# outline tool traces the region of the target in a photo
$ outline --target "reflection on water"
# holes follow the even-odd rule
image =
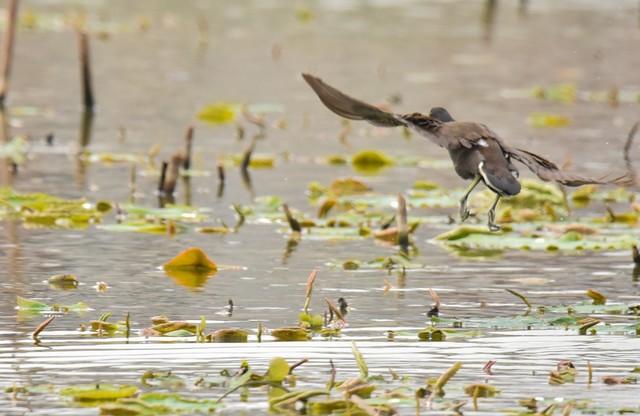
[[[255,125],[214,127],[196,123],[192,163],[195,170],[212,172],[179,182],[174,201],[211,209],[215,222],[233,224],[237,218],[231,204],[248,204],[254,196],[279,195],[291,206],[316,216],[306,197],[308,182],[329,183],[333,178],[354,175],[349,167],[311,164],[312,158],[378,148],[397,156],[423,155],[445,162],[443,167],[394,167],[363,179],[378,191],[394,195],[419,179],[428,179],[452,188],[463,185],[450,169],[446,153],[416,137],[406,141],[398,131],[373,129],[354,122],[345,134],[341,121],[322,107],[299,78],[300,71],[313,71],[358,96],[379,103],[394,95],[394,110],[418,111],[442,104],[461,119],[483,121],[511,142],[561,161],[567,156],[587,171],[600,173],[622,165],[622,149],[628,128],[638,116],[638,104],[622,103],[614,108],[604,103],[580,102],[572,105],[505,96],[505,91],[568,82],[586,90],[637,89],[638,55],[637,2],[555,1],[497,2],[349,1],[312,3],[313,19],[301,23],[288,2],[196,3],[145,1],[115,1],[87,4],[89,20],[115,22],[106,33],[92,35],[94,78],[98,106],[93,116],[79,112],[77,58],[72,33],[64,30],[20,31],[11,95],[11,105],[39,109],[31,115],[11,116],[0,112],[0,143],[17,134],[31,136],[32,151],[28,162],[16,172],[7,159],[0,159],[1,182],[23,192],[44,191],[62,196],[125,202],[134,196],[138,205],[158,206],[158,172],[139,168],[133,181],[130,164],[98,164],[75,156],[84,151],[144,155],[159,144],[158,160],[167,160],[183,146],[183,129],[202,105],[219,101],[277,104],[285,108],[286,129],[273,128],[271,118],[257,146],[260,152],[276,155],[276,169],[231,169],[215,175],[220,157],[245,153],[249,141],[237,139],[237,129],[246,129],[246,138],[262,131]],[[135,382],[146,369],[163,369],[190,376],[236,367],[244,358],[260,369],[276,354],[293,361],[306,357],[311,361],[300,368],[302,385],[322,385],[328,377],[328,359],[333,360],[341,378],[357,373],[348,341],[356,339],[374,374],[394,371],[421,378],[437,375],[458,359],[465,364],[453,388],[487,379],[504,392],[491,402],[497,407],[513,406],[517,398],[535,396],[590,399],[616,408],[637,405],[638,386],[592,386],[587,393],[583,374],[576,385],[548,386],[548,373],[560,359],[571,359],[582,369],[591,360],[597,377],[624,374],[637,365],[637,338],[615,336],[581,337],[565,331],[500,331],[462,341],[419,344],[411,334],[423,327],[433,302],[427,289],[434,288],[441,298],[441,317],[462,319],[522,314],[522,303],[503,289],[510,288],[525,294],[534,305],[554,305],[582,300],[588,287],[606,294],[610,302],[640,302],[639,272],[626,253],[562,254],[516,252],[497,257],[456,257],[428,240],[451,226],[443,222],[421,225],[416,240],[420,269],[390,274],[380,270],[343,271],[326,264],[395,254],[395,249],[366,240],[334,241],[289,238],[283,225],[247,223],[236,232],[222,235],[190,232],[173,236],[107,232],[92,227],[85,231],[29,229],[14,221],[0,222],[0,388],[16,383]],[[194,321],[205,314],[209,328],[240,327],[252,332],[249,345],[196,344],[163,339],[103,338],[76,331],[79,325],[110,311],[116,321],[131,313],[134,328],[146,328],[155,314]],[[304,300],[306,277],[312,269],[320,270],[311,307],[318,314],[325,308],[322,299],[344,297],[350,305],[348,325],[341,340],[290,344],[254,341],[258,321],[271,328],[296,324]],[[41,335],[42,345],[34,346],[29,334],[44,318],[16,316],[15,295],[63,304],[85,301],[93,311],[61,316]],[[190,245],[201,247],[220,265],[242,266],[221,268],[214,276],[165,274],[160,265]],[[538,111],[562,114],[572,120],[569,128],[539,130],[525,124],[527,114]],[[0,394],[0,413],[19,414],[62,404],[36,397],[15,403]],[[81,285],[74,291],[51,290],[45,279],[54,274],[76,274]],[[34,2],[28,5],[46,18],[69,9],[66,4]],[[415,210],[411,215],[453,215],[455,210]],[[492,377],[481,369],[488,359],[498,360]],[[43,147],[36,140],[54,132],[54,145]],[[106,292],[96,292],[93,286],[103,281],[111,286]],[[584,208],[586,214],[601,214],[603,205]],[[150,22],[145,31],[130,22]],[[396,333],[394,342],[386,341],[390,329]],[[233,298],[233,316],[225,310]]]

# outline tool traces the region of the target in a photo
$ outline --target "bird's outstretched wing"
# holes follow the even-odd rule
[[[364,102],[351,97],[347,95],[327,84],[322,79],[306,73],[301,74],[305,80],[316,93],[321,101],[333,112],[345,118],[352,120],[362,120],[367,121],[377,126],[388,127],[393,127],[405,125],[407,124],[392,113],[387,112]]]
[[[629,175],[623,175],[615,177],[609,177],[593,178],[564,171],[554,163],[540,156],[525,150],[513,148],[509,148],[504,151],[509,154],[512,158],[522,163],[535,174],[544,181],[553,181],[568,186],[579,186],[589,184],[602,184],[629,185],[632,180]]]

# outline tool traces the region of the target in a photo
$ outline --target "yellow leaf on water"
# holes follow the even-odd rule
[[[217,266],[206,254],[203,250],[197,247],[192,247],[185,250],[163,265],[165,270],[170,269],[181,269],[200,270],[217,271]]]
[[[236,119],[239,108],[239,105],[221,102],[205,105],[198,113],[197,116],[200,120],[215,124],[227,124],[232,122]]]
[[[564,127],[570,124],[570,119],[567,117],[558,115],[543,113],[533,113],[527,119],[528,123],[534,127]]]

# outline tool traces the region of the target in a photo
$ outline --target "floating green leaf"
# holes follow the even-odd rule
[[[135,399],[120,399],[113,403],[102,405],[100,408],[101,415],[124,416],[146,416],[172,414],[180,414],[211,413],[222,406],[213,400],[202,400],[187,398],[177,394],[161,393],[153,392],[151,393],[146,393]]]
[[[60,305],[56,304],[50,305],[37,300],[24,298],[17,295],[17,303],[19,311],[24,312],[38,313],[57,312],[65,313],[68,312],[82,312],[91,309],[85,303],[81,302],[70,305]]]
[[[522,250],[541,250],[552,251],[617,250],[630,249],[634,244],[638,244],[638,238],[630,235],[613,235],[607,236],[603,235],[583,236],[575,232],[569,232],[562,236],[546,233],[542,233],[536,230],[522,230],[510,232],[504,227],[502,232],[494,233],[489,232],[485,227],[462,226],[439,235],[434,239],[448,246],[467,249],[498,250],[507,250],[511,249]]]
[[[386,167],[393,165],[394,163],[393,159],[392,159],[382,152],[377,150],[363,150],[353,156],[351,160],[351,164],[357,171],[365,173],[376,173]]]
[[[88,401],[115,400],[121,398],[127,398],[136,394],[138,390],[136,386],[126,385],[98,384],[93,384],[89,385],[80,385],[64,388],[59,392],[63,396],[70,396],[77,401]]]
[[[554,114],[540,113],[533,113],[527,119],[528,123],[534,127],[564,127],[570,125],[570,120],[568,117]]]
[[[77,200],[68,200],[41,193],[27,194],[19,194],[8,188],[2,188],[0,192],[0,219],[8,217],[22,219],[25,227],[38,228],[87,228],[90,223],[100,221],[104,211],[97,210],[96,206],[81,199]]]
[[[280,357],[274,357],[269,364],[269,368],[265,376],[268,381],[275,382],[281,382],[286,378],[290,371],[290,367],[286,360]]]

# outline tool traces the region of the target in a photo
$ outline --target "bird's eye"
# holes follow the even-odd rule
[[[516,170],[512,170],[511,173],[515,178],[519,178],[519,171]]]

